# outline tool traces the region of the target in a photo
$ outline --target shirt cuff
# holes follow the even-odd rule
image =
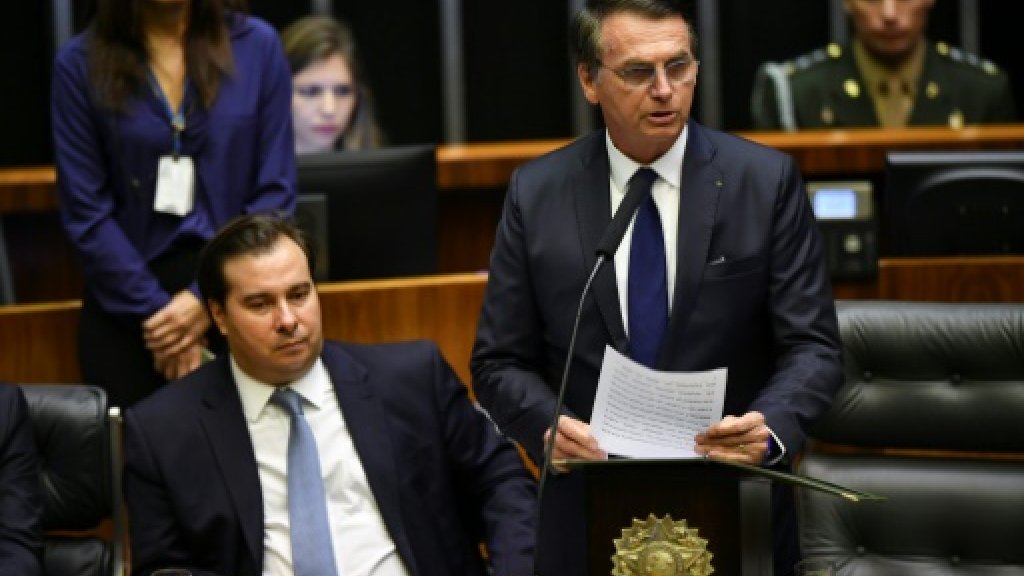
[[[763,464],[766,466],[774,466],[783,460],[786,455],[786,450],[785,446],[771,428],[766,426],[770,434],[770,437],[768,441],[768,449],[765,455]]]

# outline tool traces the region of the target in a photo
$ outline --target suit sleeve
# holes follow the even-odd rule
[[[542,374],[545,358],[543,321],[538,306],[527,256],[529,238],[525,232],[520,203],[520,172],[516,171],[511,179],[491,256],[490,271],[471,362],[473,388],[481,403],[502,430],[522,445],[538,463],[542,453],[543,435],[550,423],[557,396]]]
[[[125,456],[124,489],[127,508],[130,514],[132,573],[142,576],[146,576],[161,568],[187,568],[196,576],[219,576],[215,573],[203,570],[194,565],[196,559],[190,558],[171,503],[171,495],[162,482],[146,433],[132,410],[127,410],[125,420]]]
[[[294,213],[297,194],[294,142],[291,111],[292,91],[291,73],[278,38],[270,31],[265,41],[264,76],[261,83],[259,161],[253,169],[258,171],[256,188],[246,204],[246,213],[262,213],[280,211],[290,215]]]
[[[21,576],[38,576],[41,572],[40,560],[42,552],[42,502],[40,492],[40,474],[32,427],[25,400],[17,386],[3,385],[0,389],[0,565],[5,573],[17,574]]]
[[[842,381],[840,346],[834,302],[820,234],[800,177],[793,160],[786,155],[778,187],[770,242],[771,258],[769,285],[769,306],[776,358],[775,372],[749,408],[764,413],[768,425],[779,437],[791,455],[800,451],[805,439],[805,430],[816,417],[828,409]]]
[[[494,576],[511,576],[531,574],[532,567],[536,497],[534,481],[528,474],[512,444],[501,436],[493,422],[468,399],[466,389],[434,348],[435,401],[443,422],[446,450],[461,489],[460,493],[469,498],[469,510],[479,519],[475,524],[483,533],[473,535],[486,542]]]
[[[79,253],[87,285],[106,311],[112,314],[132,316],[141,320],[163,308],[170,299],[114,217],[113,161],[105,152],[100,123],[105,116],[98,112],[92,101],[90,84],[80,44],[67,45],[55,61],[52,81],[51,112],[58,196],[62,222],[70,240]]]

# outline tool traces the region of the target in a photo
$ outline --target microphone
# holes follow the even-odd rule
[[[651,187],[645,186],[634,186],[635,179],[630,181],[627,191],[616,212],[597,246],[596,253],[599,258],[598,266],[606,260],[611,259],[619,246],[630,223],[640,204],[644,202],[650,193]],[[603,255],[604,260],[600,260]],[[586,290],[582,295],[585,296]]]
[[[544,446],[542,465],[537,493],[538,511],[537,523],[535,527],[535,548],[533,574],[537,575],[541,547],[540,543],[541,517],[543,513],[543,496],[551,465],[559,418],[564,402],[569,374],[584,303],[593,281],[603,264],[613,258],[637,209],[650,193],[651,186],[633,186],[635,180],[631,180],[626,193],[604,233],[595,251],[597,259],[581,292],[568,347],[556,401],[549,427],[549,436]]]

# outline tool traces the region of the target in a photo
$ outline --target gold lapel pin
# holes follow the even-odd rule
[[[955,129],[963,129],[965,122],[964,117],[962,111],[958,109],[954,109],[951,113],[948,120],[950,128]]]
[[[852,79],[846,79],[843,86],[846,94],[851,98],[855,99],[860,96],[861,90],[859,85],[856,80]]]
[[[829,126],[833,124],[835,120],[833,111],[831,107],[826,106],[821,109],[821,119],[824,125]]]

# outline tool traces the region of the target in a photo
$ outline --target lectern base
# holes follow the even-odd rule
[[[771,483],[768,479],[749,475],[742,471],[702,460],[688,461],[649,461],[621,460],[583,466],[587,484],[586,493],[588,560],[590,576],[609,576],[612,572],[616,541],[633,525],[634,519],[645,520],[651,513],[659,518],[669,515],[675,521],[685,520],[688,528],[697,529],[697,536],[707,541],[707,548],[712,554],[711,564],[716,576],[772,576]]]

